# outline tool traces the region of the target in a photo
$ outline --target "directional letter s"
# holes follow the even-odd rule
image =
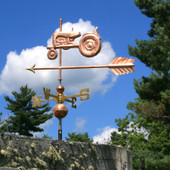
[[[89,88],[83,88],[85,89],[81,89],[80,92],[81,96],[87,96],[85,97],[80,97],[81,102],[83,100],[88,100],[89,99],[89,95],[88,91],[89,93]],[[83,93],[86,92],[88,93]]]

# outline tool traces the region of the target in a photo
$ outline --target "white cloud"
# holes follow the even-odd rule
[[[19,55],[17,52],[9,52],[7,56],[7,61],[0,75],[0,94],[9,94],[13,91],[26,84],[30,87],[34,89],[38,93],[42,93],[42,87],[50,88],[54,93],[58,82],[58,71],[38,71],[34,74],[31,72],[24,69],[30,67],[36,63],[36,67],[51,67],[58,66],[58,58],[55,60],[48,60],[47,55],[48,50],[43,46],[37,46],[30,49],[23,49]],[[66,93],[70,92],[71,93],[79,92],[80,88],[90,88],[90,93],[100,92],[102,93],[107,92],[108,88],[112,87],[117,78],[113,74],[113,73],[107,69],[99,69],[69,70],[65,70],[62,72],[63,78],[63,84],[66,90]],[[112,61],[115,56],[115,54],[109,42],[103,42],[101,52],[96,56],[92,58],[88,58],[81,55],[78,49],[63,50],[62,55],[62,66],[85,65],[93,65],[108,64]],[[88,21],[84,22],[81,18],[78,22],[73,24],[69,22],[63,24],[63,32],[70,32],[73,26],[75,32],[76,31],[81,32],[82,35],[86,32],[92,32],[95,27]],[[47,42],[48,45],[50,45],[51,37]],[[112,75],[112,78],[109,76]]]
[[[76,118],[75,126],[76,124],[75,132],[81,133],[84,129],[84,128],[86,121],[85,119],[81,118]]]
[[[112,131],[113,132],[118,132],[116,133],[121,134],[121,132],[119,132],[117,128],[114,128],[107,126],[103,128],[97,130],[98,132],[99,133],[95,136],[93,138],[94,143],[105,144],[109,143],[110,141]],[[147,130],[142,127],[140,128],[136,127],[138,126],[136,124],[132,129],[131,125],[132,127],[133,123],[132,121],[129,125],[128,129],[127,127],[127,131],[128,131],[132,133],[131,134],[135,133],[130,131],[132,131],[133,130],[138,133],[144,134],[146,140],[147,139],[148,139],[149,134]]]
[[[146,140],[147,138],[148,140],[149,134],[148,130],[143,127],[141,127],[139,128],[137,124],[134,124],[134,122],[130,122],[130,125],[129,123],[127,131],[131,132],[132,135],[135,131],[136,132],[139,134],[139,133],[144,135]]]
[[[105,144],[109,142],[110,140],[111,134],[113,131],[117,131],[115,132],[119,133],[117,129],[116,128],[112,128],[108,126],[105,127],[101,129],[98,129],[99,134],[93,137],[93,139],[94,143]]]

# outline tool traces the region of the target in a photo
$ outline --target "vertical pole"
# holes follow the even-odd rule
[[[58,136],[58,140],[62,140],[62,118],[58,118],[59,120]],[[60,47],[59,52],[59,65],[61,68],[62,64],[62,50]],[[61,86],[62,76],[62,70],[60,67],[59,72],[59,82]],[[60,32],[62,32],[62,19],[60,19]]]
[[[60,55],[59,53],[59,65],[61,68],[62,64],[62,50],[60,47],[59,51]],[[59,80],[61,86],[62,76],[62,69],[59,69]],[[60,19],[60,32],[62,32],[62,19]]]
[[[59,82],[61,86],[62,76],[62,69],[60,67],[59,72]],[[59,52],[60,52],[59,61],[59,66],[63,65],[61,64],[62,60],[61,62],[62,49],[60,47]]]
[[[62,140],[62,118],[57,118],[59,119],[59,123],[58,134],[58,140]]]

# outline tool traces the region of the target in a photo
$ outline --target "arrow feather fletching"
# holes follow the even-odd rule
[[[126,73],[127,74],[132,72],[136,70],[133,68],[134,64],[133,64],[135,60],[135,59],[120,57],[116,57],[110,64],[111,65],[109,66],[114,65],[114,67],[112,68],[110,67],[110,69],[113,73],[117,75],[121,75]],[[115,66],[115,65],[117,65],[117,69]]]

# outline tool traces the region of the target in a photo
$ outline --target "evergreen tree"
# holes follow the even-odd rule
[[[51,139],[53,138],[45,134],[41,137],[47,139]]]
[[[73,133],[68,133],[68,136],[70,137],[66,138],[68,137],[64,138],[68,141],[84,142],[88,143],[92,143],[93,141],[94,140],[90,139],[87,132],[83,133],[78,133],[77,135],[74,131]]]
[[[169,73],[170,65],[170,0],[134,0],[135,5],[140,9],[143,14],[152,19],[151,28],[148,32],[150,39],[148,40],[136,40],[136,47],[129,46],[129,54],[136,57],[141,61],[148,67],[153,71],[149,77],[143,77],[139,80],[134,80],[134,87],[136,91],[139,96],[134,102],[129,102],[127,108],[133,112],[128,115],[123,119],[118,119],[116,120],[118,127],[119,133],[113,132],[111,138],[112,144],[122,145],[132,150],[133,157],[133,161],[134,169],[162,170],[170,168],[170,157],[169,153],[170,147],[170,81],[170,71]]]
[[[0,114],[0,133],[2,133],[2,134],[6,132],[8,132],[8,119],[1,119],[1,117],[3,113],[1,111]]]
[[[168,169],[169,166],[170,168],[170,157],[169,153],[170,147],[170,141],[169,130],[164,122],[162,121],[149,120],[141,114],[138,114],[130,113],[123,119],[116,119],[116,122],[118,126],[118,130],[120,133],[113,132],[111,135],[111,144],[124,146],[132,151],[133,161],[133,168],[137,170],[139,170],[145,167],[145,169],[150,170],[161,170]]]
[[[0,127],[3,123],[3,120],[1,119],[2,113],[1,111],[0,114]]]
[[[10,110],[10,111],[14,114],[10,116],[8,120],[8,132],[13,133],[19,133],[20,135],[33,136],[32,132],[41,132],[44,130],[38,126],[44,123],[49,119],[52,118],[52,114],[47,113],[51,110],[50,109],[49,104],[47,103],[43,105],[39,108],[35,107],[34,109],[32,106],[32,96],[36,95],[35,94],[35,92],[31,89],[27,87],[27,85],[20,88],[20,93],[13,91],[12,93],[15,99],[14,100],[11,98],[7,96],[4,97],[5,99],[8,103],[6,109]],[[5,124],[0,127],[0,129],[4,129]]]
[[[134,103],[129,103],[129,107],[138,114],[143,114],[161,121],[163,120],[166,122],[170,123],[170,72],[169,74],[170,66],[170,1],[156,0],[135,0],[136,7],[138,6],[142,13],[148,17],[153,18],[151,25],[151,29],[147,32],[150,37],[149,41],[143,40],[136,40],[137,47],[133,47],[129,46],[129,54],[136,57],[153,70],[152,74],[148,77],[142,77],[141,80],[134,80],[135,89],[139,96]]]

